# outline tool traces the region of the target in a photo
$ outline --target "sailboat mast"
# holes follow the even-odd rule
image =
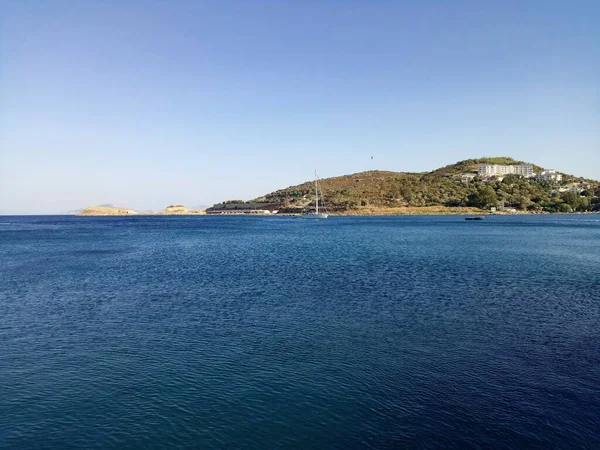
[[[319,212],[318,205],[319,201],[318,192],[317,173],[315,169],[315,185],[316,203],[316,214],[320,213]]]

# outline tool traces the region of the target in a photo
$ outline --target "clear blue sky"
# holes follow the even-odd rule
[[[0,0],[0,213],[53,213],[106,202],[138,209],[160,209],[169,204],[204,205],[230,198],[250,198],[312,178],[314,167],[325,177],[367,170],[426,171],[469,157],[506,155],[578,175],[600,179],[600,1],[584,1],[461,1],[220,0],[208,1],[14,1]]]

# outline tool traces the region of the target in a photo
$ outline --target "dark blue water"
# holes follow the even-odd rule
[[[482,222],[468,222],[459,217],[331,218],[324,222],[291,218],[225,217],[136,217],[132,218],[0,217],[0,447],[7,448],[386,448],[600,448],[600,216],[590,216],[492,217]]]

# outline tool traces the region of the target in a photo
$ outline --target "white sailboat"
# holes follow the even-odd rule
[[[318,176],[315,170],[315,211],[308,211],[302,215],[303,218],[310,219],[326,219],[328,216],[324,203],[322,207],[320,213],[319,206],[319,199],[322,198],[322,195],[319,188],[319,181]]]

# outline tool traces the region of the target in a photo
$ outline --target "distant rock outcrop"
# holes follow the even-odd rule
[[[205,214],[205,211],[203,210],[188,209],[185,205],[170,205],[164,209],[164,215],[194,215]]]
[[[100,205],[96,206],[91,206],[82,210],[77,214],[81,216],[118,216],[141,215],[147,216],[162,215],[201,215],[206,214],[206,211],[202,209],[189,209],[183,205],[171,205],[165,208],[163,212],[142,211],[141,212],[128,208]]]
[[[91,206],[81,211],[78,215],[85,216],[121,216],[134,215],[138,214],[135,210],[127,208],[116,207],[110,206],[103,206],[99,205],[97,206]]]
[[[189,214],[189,211],[187,207],[183,205],[170,205],[164,209],[164,214],[169,215],[185,215]]]

